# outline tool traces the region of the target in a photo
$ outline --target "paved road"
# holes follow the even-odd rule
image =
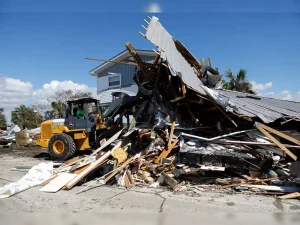
[[[171,212],[180,213],[201,213],[205,212],[214,213],[218,212],[231,213],[259,213],[282,212],[297,213],[299,216],[300,208],[300,200],[279,200],[271,196],[236,194],[219,193],[215,192],[201,192],[199,196],[188,196],[184,194],[180,194],[176,195],[166,189],[140,188],[135,188],[129,191],[115,187],[106,186],[94,187],[86,192],[75,194],[84,187],[80,186],[67,191],[62,190],[56,193],[49,193],[39,192],[40,187],[35,187],[23,192],[9,198],[0,200],[0,207],[2,212],[36,212],[40,213],[45,212],[63,213],[70,212],[128,212],[167,213]],[[41,161],[37,159],[22,157],[14,157],[10,155],[0,155],[0,187],[12,181],[16,181],[23,176],[25,172],[10,171],[14,166],[27,165],[34,165]]]

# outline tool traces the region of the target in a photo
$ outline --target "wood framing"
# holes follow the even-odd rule
[[[297,161],[297,156],[296,156],[281,143],[276,139],[267,131],[263,128],[262,124],[259,124],[256,126],[259,131],[260,131],[266,136],[275,144],[281,149],[294,160]]]

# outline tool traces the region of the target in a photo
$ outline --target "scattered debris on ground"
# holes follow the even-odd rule
[[[300,198],[300,171],[299,158],[300,154],[299,127],[300,103],[258,97],[254,95],[217,89],[222,77],[217,69],[213,68],[209,58],[198,61],[184,46],[164,29],[156,17],[152,17],[145,28],[147,34],[141,34],[158,48],[156,59],[151,63],[142,61],[131,44],[127,42],[126,46],[138,67],[133,77],[139,90],[136,96],[125,96],[118,99],[118,104],[105,113],[106,118],[112,117],[116,114],[132,113],[133,119],[129,127],[114,127],[116,131],[109,130],[109,135],[104,135],[100,147],[88,155],[78,156],[65,162],[53,171],[52,176],[42,184],[41,191],[54,193],[60,190],[68,190],[81,183],[92,179],[101,184],[116,185],[129,189],[137,185],[152,188],[166,186],[175,193],[191,193],[198,194],[204,191],[237,192],[256,194],[278,195],[282,198]],[[89,187],[84,187],[80,192],[87,191]]]

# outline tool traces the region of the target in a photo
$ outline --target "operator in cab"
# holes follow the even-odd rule
[[[76,113],[77,116],[82,117],[85,115],[85,110],[84,112],[83,106],[84,105],[80,104],[78,105],[78,109]]]

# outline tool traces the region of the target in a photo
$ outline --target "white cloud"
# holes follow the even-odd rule
[[[252,85],[254,91],[259,92],[264,91],[268,89],[272,88],[272,82],[269,82],[264,84],[260,83],[256,83],[255,81],[250,81],[250,82]]]
[[[287,90],[285,90],[279,93],[271,92],[262,93],[261,95],[267,97],[275,98],[285,100],[296,101],[300,101],[300,91],[298,91],[298,92],[294,94]]]
[[[91,92],[94,98],[95,96],[96,98],[96,88],[91,88],[84,84],[80,84],[76,83],[70,80],[66,81],[60,81],[54,80],[49,83],[44,84],[42,89],[35,90],[33,93],[33,102],[34,104],[38,104],[45,103],[46,100],[53,96],[57,91],[66,90],[79,90],[85,92]]]
[[[8,122],[10,123],[11,117],[11,111],[16,107],[22,104],[27,105],[31,104],[40,104],[45,102],[45,100],[53,96],[56,91],[63,90],[79,90],[85,92],[91,92],[94,98],[97,96],[96,88],[91,88],[84,84],[75,83],[72,81],[59,81],[55,80],[45,84],[43,86],[41,89],[34,90],[33,86],[30,82],[12,78],[6,77],[0,77],[0,107],[4,108],[4,113]]]
[[[10,122],[11,116],[11,112],[15,107],[20,105],[21,104],[26,104],[26,101],[28,101],[32,95],[33,89],[33,85],[29,82],[27,81],[25,82],[18,79],[11,78],[5,77],[0,77],[0,107],[4,108],[4,113],[8,122]]]
[[[157,3],[151,2],[153,3],[149,3],[145,8],[145,12],[152,13],[161,13],[162,11],[162,10],[161,6]]]

